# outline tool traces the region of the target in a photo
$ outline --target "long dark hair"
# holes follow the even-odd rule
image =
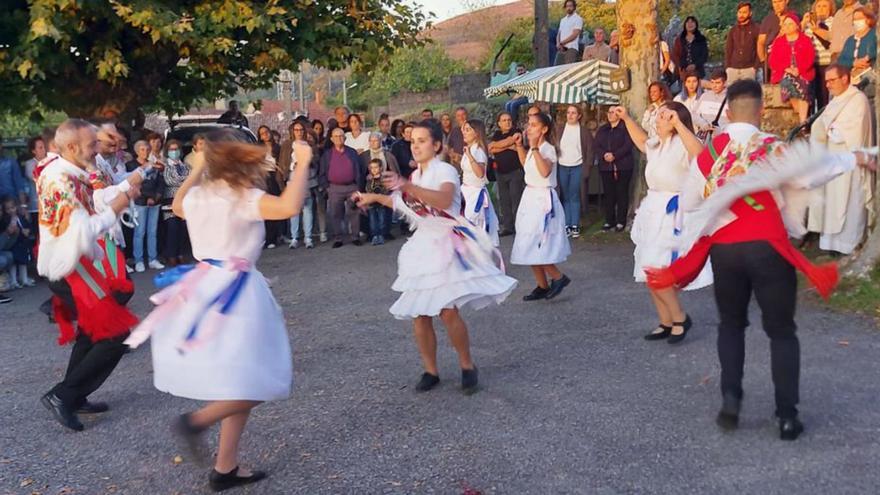
[[[670,102],[666,102],[663,106],[675,112],[680,120],[691,133],[694,133],[694,130],[691,113],[686,106],[679,102],[672,101]]]
[[[487,145],[486,132],[486,127],[483,121],[478,119],[471,119],[466,122],[474,131],[477,135],[476,143],[484,152],[488,153]]]
[[[687,17],[682,25],[682,31],[679,37],[682,43],[685,43],[686,41],[687,30],[686,25],[689,20],[694,22],[695,26],[694,33],[694,42],[701,41],[705,41],[705,36],[701,32],[699,28],[699,23],[696,17],[691,15]]]
[[[413,130],[420,128],[428,130],[433,144],[440,143],[440,148],[436,150],[435,155],[436,156],[441,154],[443,150],[443,132],[441,127],[435,119],[427,119],[412,125]]]
[[[548,143],[556,148],[555,132],[551,117],[547,114],[543,112],[540,112],[529,117],[529,119],[533,118],[537,118],[540,122],[548,131],[544,134],[544,140]]]
[[[390,135],[396,139],[401,139],[403,135],[403,129],[405,125],[404,120],[400,119],[396,119],[391,123],[390,130]]]

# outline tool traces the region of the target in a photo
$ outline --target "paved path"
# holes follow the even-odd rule
[[[523,283],[502,307],[466,314],[483,389],[469,398],[459,392],[455,357],[442,333],[440,339],[441,387],[429,394],[416,395],[412,388],[421,370],[408,323],[393,320],[387,311],[396,296],[389,290],[400,242],[374,247],[267,252],[261,264],[285,310],[294,346],[295,392],[291,399],[258,407],[243,442],[247,464],[269,470],[272,478],[242,493],[462,493],[466,487],[486,493],[762,493],[876,493],[880,484],[879,332],[870,321],[802,304],[798,317],[803,354],[802,415],[808,432],[793,444],[776,439],[767,341],[755,314],[747,346],[746,397],[740,431],[722,435],[712,422],[719,403],[714,331],[717,320],[710,289],[688,294],[683,298],[697,325],[685,345],[674,348],[640,339],[655,324],[645,289],[631,281],[631,245],[627,242],[580,242],[564,269],[575,282],[554,302],[524,303],[519,299],[532,288],[528,270],[514,266],[510,272]],[[166,427],[171,418],[197,404],[157,392],[152,386],[149,345],[129,355],[94,399],[110,401],[113,411],[87,420],[85,433],[65,432],[38,403],[38,397],[62,375],[69,349],[55,346],[56,331],[35,310],[48,291],[41,287],[15,293],[16,302],[0,307],[0,418],[0,493],[80,493],[183,494],[206,493],[206,471],[187,461],[173,464],[178,452]],[[141,315],[147,311],[148,276],[139,275],[133,307]]]

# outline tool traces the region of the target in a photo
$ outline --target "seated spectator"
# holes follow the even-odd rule
[[[854,34],[847,39],[838,59],[838,63],[843,66],[852,69],[852,84],[863,88],[862,79],[869,75],[877,55],[877,48],[876,33],[874,27],[876,23],[876,17],[869,9],[862,7],[855,10],[853,17]]]
[[[693,16],[688,16],[685,21],[684,28],[674,44],[672,58],[681,75],[687,70],[696,72],[700,78],[705,77],[705,65],[708,60],[709,52],[708,42],[704,35],[700,32],[697,19]]]
[[[788,14],[794,14],[794,12],[788,9],[788,0],[773,0],[771,3],[772,11],[767,14],[760,24],[757,42],[758,56],[759,60],[762,64],[766,63],[765,70],[770,72],[770,74],[764,74],[763,81],[766,82],[772,78],[772,67],[769,67],[769,53],[775,40],[782,36],[780,30],[782,22]]]
[[[771,46],[769,58],[769,65],[771,73],[771,84],[780,84],[783,102],[790,102],[792,107],[797,113],[801,123],[806,121],[811,99],[811,83],[815,76],[815,51],[809,38],[800,31],[800,20],[796,14],[788,13],[781,24],[780,31],[781,35],[775,40]]]
[[[694,72],[684,72],[684,79],[683,90],[672,100],[683,104],[689,111],[693,121],[698,112],[699,104],[699,98],[703,93],[703,89],[698,75]]]
[[[232,100],[229,103],[228,110],[221,115],[218,119],[218,123],[232,124],[246,127],[250,127],[247,119],[239,109],[238,101]]]
[[[710,86],[711,90],[703,92],[699,100],[696,114],[692,114],[694,127],[701,138],[705,139],[715,131],[717,127],[724,127],[729,121],[725,110],[727,95],[726,83],[727,79],[726,71],[717,68],[710,77]]]

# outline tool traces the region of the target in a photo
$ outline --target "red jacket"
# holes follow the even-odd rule
[[[771,73],[771,83],[778,84],[785,74],[785,70],[791,66],[791,47],[785,36],[780,36],[773,42],[768,62]],[[816,53],[812,43],[808,37],[800,32],[799,36],[794,43],[796,65],[801,77],[808,81],[812,81],[815,76],[815,67]]]

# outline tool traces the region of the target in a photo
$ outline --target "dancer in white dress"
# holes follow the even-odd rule
[[[499,222],[487,187],[488,181],[486,174],[488,159],[486,152],[485,127],[482,121],[473,119],[467,121],[462,129],[465,146],[461,162],[462,176],[461,190],[464,202],[464,216],[479,228],[487,232],[494,246],[500,246],[498,232]]]
[[[631,237],[635,245],[634,256],[634,277],[637,282],[646,282],[645,267],[665,267],[687,252],[691,247],[681,245],[682,233],[688,228],[687,219],[679,205],[681,189],[687,179],[690,160],[702,150],[702,145],[693,133],[691,114],[685,105],[679,102],[667,102],[661,107],[655,122],[657,137],[651,137],[628,115],[623,107],[616,107],[612,110],[623,120],[634,144],[648,157],[645,171],[648,193],[639,206],[632,226]],[[682,308],[677,296],[649,289],[658,314],[659,324],[655,330],[644,337],[649,341],[666,339],[669,344],[681,343],[692,324],[692,320]],[[707,263],[698,278],[685,289],[692,290],[711,285],[712,279],[711,266]]]
[[[386,184],[392,194],[353,193],[361,208],[376,203],[392,208],[406,217],[415,232],[402,248],[398,257],[398,276],[391,288],[402,293],[389,311],[398,319],[413,319],[415,338],[425,370],[416,387],[417,392],[428,391],[439,383],[436,353],[437,343],[432,318],[438,315],[446,327],[450,341],[458,354],[462,388],[465,393],[475,393],[478,382],[477,368],[471,358],[468,329],[458,309],[467,306],[479,309],[493,303],[501,303],[514,289],[517,282],[504,274],[500,256],[485,231],[476,228],[460,214],[460,192],[458,174],[454,167],[438,158],[442,148],[442,130],[434,123],[426,121],[413,127],[411,146],[414,160],[419,164],[408,181],[392,172],[385,172]]]
[[[570,279],[559,270],[556,265],[565,261],[571,252],[569,241],[565,229],[565,215],[556,191],[557,179],[557,154],[553,144],[552,127],[550,117],[543,113],[537,113],[529,116],[527,132],[529,147],[527,152],[520,136],[516,136],[517,151],[524,168],[526,186],[517,212],[516,223],[516,234],[510,260],[514,264],[531,266],[538,287],[522,298],[526,301],[555,298],[570,283]]]
[[[257,187],[263,179],[266,155],[264,147],[240,142],[230,130],[220,130],[207,134],[204,155],[193,160],[193,169],[175,197],[172,206],[174,214],[186,220],[195,258],[201,262],[197,265],[169,270],[164,276],[181,275],[180,279],[150,298],[158,306],[129,337],[127,343],[134,348],[152,335],[154,382],[156,388],[177,396],[213,402],[197,411],[181,415],[174,425],[174,432],[185,440],[196,458],[206,458],[201,443],[201,433],[217,422],[221,423],[218,453],[208,483],[216,491],[257,481],[267,476],[261,471],[248,472],[238,467],[238,445],[251,409],[263,401],[284,399],[289,396],[292,379],[291,352],[282,312],[261,273],[255,268],[264,240],[264,220],[285,220],[300,213],[306,192],[308,167],[296,167],[285,189],[279,197],[266,194]],[[310,163],[311,149],[306,143],[295,143],[296,163]]]

